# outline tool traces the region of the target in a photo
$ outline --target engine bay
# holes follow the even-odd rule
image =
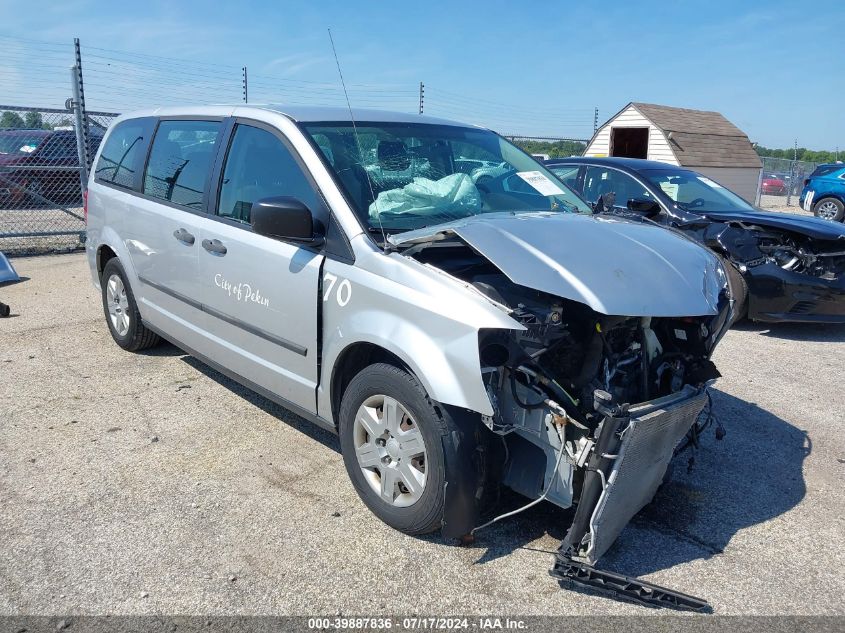
[[[830,281],[836,280],[845,274],[845,247],[841,241],[815,239],[798,233],[741,223],[727,223],[708,226],[707,244],[726,254],[734,264],[748,269],[770,262],[774,263],[784,270]]]

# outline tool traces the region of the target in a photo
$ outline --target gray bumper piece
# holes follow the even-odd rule
[[[605,486],[591,517],[589,533],[581,543],[580,551],[574,558],[592,565],[607,551],[633,516],[651,501],[662,481],[675,448],[687,433],[707,402],[706,391],[688,385],[678,393],[646,403],[632,406],[629,411],[630,423],[622,433],[622,441]]]

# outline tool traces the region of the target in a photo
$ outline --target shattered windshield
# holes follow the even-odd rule
[[[547,211],[590,213],[589,206],[532,158],[494,133],[486,130],[456,126],[415,123],[357,123],[357,136],[351,122],[308,124],[304,126],[322,153],[365,225],[376,230],[411,230],[479,214],[495,212]]]
[[[660,189],[682,209],[695,212],[742,211],[754,211],[753,207],[740,197],[709,178],[692,171],[672,169],[650,169],[639,172]]]
[[[34,152],[37,147],[44,139],[45,135],[33,135],[15,131],[11,133],[4,134],[0,134],[0,154],[17,154],[24,155]]]

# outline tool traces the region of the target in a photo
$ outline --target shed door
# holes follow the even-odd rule
[[[611,139],[610,156],[646,159],[648,154],[648,146],[649,128],[612,127],[611,130]]]

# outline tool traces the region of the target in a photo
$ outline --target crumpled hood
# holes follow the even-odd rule
[[[673,232],[656,226],[621,219],[568,213],[540,213],[508,214],[497,213],[480,215],[392,236],[388,240],[398,247],[444,239],[455,234],[488,259],[515,283],[586,304],[597,312],[610,315],[666,317],[716,315],[720,292],[727,284],[724,270],[716,257],[697,243]]]
[[[724,222],[735,221],[747,224],[754,224],[799,233],[815,239],[832,240],[845,240],[845,227],[842,223],[834,222],[817,218],[785,213],[760,211],[727,211],[723,212],[698,212],[712,221]]]

